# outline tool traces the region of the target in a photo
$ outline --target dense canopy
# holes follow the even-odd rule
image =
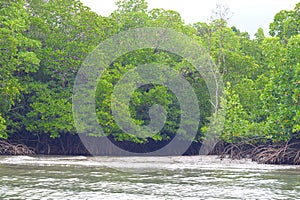
[[[85,58],[99,43],[120,32],[139,27],[161,27],[173,29],[192,38],[208,51],[220,73],[226,86],[225,91],[226,97],[220,99],[220,105],[212,105],[209,97],[207,88],[202,76],[184,59],[177,55],[157,49],[142,49],[131,52],[113,61],[99,81],[96,93],[96,110],[98,122],[103,128],[106,136],[110,136],[119,141],[133,141],[139,143],[146,143],[148,138],[139,138],[131,134],[124,133],[117,124],[111,112],[111,96],[115,85],[125,73],[137,65],[151,63],[163,63],[180,72],[193,87],[197,96],[201,112],[198,132],[194,140],[201,142],[210,128],[207,124],[212,120],[224,120],[224,127],[213,127],[222,131],[219,139],[232,143],[242,141],[260,142],[269,141],[276,142],[287,141],[295,137],[300,137],[300,33],[299,2],[292,11],[282,11],[276,14],[270,26],[270,37],[265,36],[263,29],[259,29],[252,40],[248,33],[239,31],[236,27],[228,27],[226,14],[214,16],[209,23],[198,22],[194,24],[186,25],[177,11],[158,9],[149,10],[145,0],[126,0],[117,2],[118,8],[108,17],[99,16],[86,7],[78,0],[0,0],[0,138],[8,138],[15,134],[47,135],[52,138],[58,138],[64,134],[77,134],[73,124],[72,107],[72,91],[75,76]],[[165,125],[160,132],[152,136],[152,140],[169,140],[175,135],[180,123],[180,108],[176,96],[167,88],[160,85],[148,84],[136,90],[130,102],[130,114],[137,125],[149,125],[149,108],[155,104],[162,105],[168,114]]]

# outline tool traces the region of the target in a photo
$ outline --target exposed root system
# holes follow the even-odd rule
[[[259,163],[268,164],[283,164],[300,165],[300,140],[295,142],[288,142],[283,144],[279,144],[257,145],[243,143],[235,144],[225,144],[227,145],[222,144],[224,147],[222,153],[220,154],[220,145],[217,145],[211,154],[218,154],[222,159],[226,157],[233,159],[240,159],[247,158]]]
[[[8,142],[4,140],[0,140],[0,155],[31,155],[35,154],[33,150],[22,144],[19,144],[15,145]]]

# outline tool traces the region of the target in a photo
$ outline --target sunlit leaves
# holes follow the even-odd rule
[[[6,127],[5,122],[6,122],[5,119],[1,116],[1,112],[0,114],[0,138],[7,138],[7,133],[4,131],[6,131]]]
[[[287,41],[291,36],[296,35],[300,33],[300,3],[298,3],[295,7],[295,9],[290,11],[286,11],[286,10],[281,11],[275,15],[274,20],[270,25],[270,35],[273,36],[278,36],[282,41],[287,42]]]

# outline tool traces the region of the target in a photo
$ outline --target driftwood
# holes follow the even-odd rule
[[[22,144],[12,144],[7,141],[3,140],[0,140],[0,155],[33,155],[36,153],[33,150]]]

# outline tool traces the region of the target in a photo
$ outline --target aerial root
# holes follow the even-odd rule
[[[279,145],[256,145],[243,143],[233,144],[227,144],[223,149],[222,153],[219,154],[221,159],[227,157],[233,159],[241,159],[246,158],[259,163],[268,164],[283,164],[300,165],[300,142],[296,142],[290,143],[289,142]]]
[[[22,144],[17,144],[17,145],[9,143],[9,142],[4,140],[0,140],[0,155],[33,155],[36,153],[33,150]]]

